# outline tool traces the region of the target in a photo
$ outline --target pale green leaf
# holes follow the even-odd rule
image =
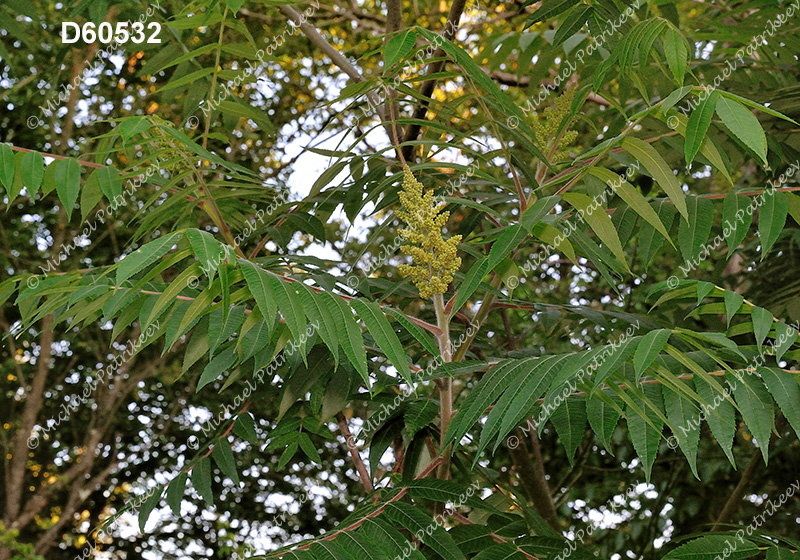
[[[753,115],[751,111],[740,103],[721,95],[717,100],[716,112],[727,129],[759,157],[763,165],[767,166],[767,142],[764,130],[757,118]]]
[[[649,332],[643,336],[635,352],[633,362],[637,383],[642,374],[662,351],[672,332],[667,329],[657,329]]]
[[[378,304],[359,299],[353,299],[350,303],[373,337],[378,345],[403,378],[410,383],[412,380],[407,358],[404,350],[395,332]]]
[[[623,249],[618,235],[610,218],[603,207],[598,204],[589,197],[581,193],[565,193],[562,198],[578,210],[581,216],[588,224],[605,246],[609,249],[625,268],[629,271],[626,255]]]
[[[164,235],[153,241],[144,245],[135,251],[127,255],[119,263],[117,267],[116,278],[116,285],[121,286],[125,281],[143,270],[166,254],[178,241],[183,232],[179,231]]]
[[[715,111],[717,100],[719,95],[716,89],[703,100],[699,102],[693,111],[687,122],[684,148],[684,152],[687,168],[691,168],[691,164],[701,145],[705,139],[712,119]]]
[[[622,141],[622,147],[635,158],[642,163],[648,172],[664,190],[680,214],[687,220],[689,219],[686,205],[685,196],[676,176],[661,155],[649,144],[640,139],[633,137],[625,137]]]
[[[415,46],[416,42],[416,34],[411,28],[391,38],[384,47],[384,69],[388,70],[398,62],[407,56]]]

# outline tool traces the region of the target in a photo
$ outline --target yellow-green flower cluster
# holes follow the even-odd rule
[[[568,130],[574,119],[569,117],[576,88],[567,88],[562,95],[557,97],[552,105],[546,108],[533,123],[533,128],[542,149],[549,151],[552,147],[551,142],[558,145],[552,158],[553,162],[569,156],[569,147],[577,137],[577,131]],[[553,138],[557,133],[565,119],[569,119],[564,125],[564,131],[559,138]]]
[[[410,244],[401,246],[401,251],[412,257],[413,265],[399,265],[399,271],[403,276],[410,277],[423,298],[444,293],[454,274],[461,264],[461,258],[457,256],[457,246],[461,239],[460,234],[445,240],[442,236],[442,229],[449,218],[449,212],[442,210],[443,205],[435,204],[432,190],[423,194],[423,186],[414,176],[409,166],[403,168],[404,178],[399,197],[403,208],[397,212],[398,217],[406,223],[407,227],[400,230],[399,235]]]

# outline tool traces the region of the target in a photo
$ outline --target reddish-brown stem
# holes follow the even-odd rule
[[[355,445],[352,445],[352,436],[348,426],[347,421],[343,413],[339,411],[336,416],[341,432],[354,463],[362,484],[367,493],[371,493],[374,489],[371,478]]]

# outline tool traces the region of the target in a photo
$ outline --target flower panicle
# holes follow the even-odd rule
[[[404,177],[399,197],[403,207],[396,214],[407,225],[398,233],[408,244],[401,246],[401,251],[412,258],[412,265],[404,264],[397,267],[403,277],[410,277],[423,298],[444,293],[461,264],[461,259],[457,254],[457,247],[462,238],[459,234],[445,240],[442,235],[442,230],[449,219],[450,213],[443,210],[444,204],[436,204],[432,191],[424,192],[423,186],[415,177],[409,167],[405,166],[403,170]]]

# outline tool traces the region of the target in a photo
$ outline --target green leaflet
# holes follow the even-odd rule
[[[80,179],[81,171],[79,162],[72,158],[68,158],[55,163],[55,178],[57,194],[62,203],[67,214],[68,220],[71,219],[71,215],[80,192]]]
[[[800,402],[800,384],[795,376],[778,368],[769,368],[763,367],[757,369],[765,383],[768,390],[799,438],[800,438],[800,408],[797,407]]]
[[[152,512],[160,500],[164,490],[163,486],[160,485],[149,490],[150,494],[146,500],[141,504],[138,515],[138,523],[140,531],[144,532],[146,523]]]
[[[591,167],[587,172],[605,181],[619,197],[629,205],[640,216],[672,244],[672,241],[667,230],[655,210],[650,205],[645,197],[636,188],[619,176],[605,168]]]
[[[488,270],[491,271],[515,249],[528,235],[527,231],[519,224],[515,224],[506,228],[500,236],[492,245],[488,258]]]
[[[410,383],[413,383],[406,354],[394,330],[377,303],[354,299],[350,303],[373,337],[378,345],[398,371],[403,379]]]
[[[727,182],[733,187],[734,183],[718,148],[711,137],[706,136],[700,145],[699,151],[724,177]],[[685,137],[688,123],[688,119],[680,113],[674,113],[668,117],[659,117],[662,121],[666,121],[667,125],[674,128],[677,132]],[[668,97],[662,106],[662,110],[666,113],[663,107],[667,106]],[[691,90],[692,86],[686,86],[688,92]],[[677,89],[674,93],[682,91]]]
[[[16,197],[12,196],[15,171],[15,166],[14,153],[8,144],[0,144],[0,180],[9,196],[9,201],[13,201]]]
[[[166,254],[178,241],[179,237],[183,235],[183,231],[177,231],[163,236],[151,242],[144,245],[135,251],[129,254],[117,265],[116,279],[115,284],[120,287],[124,282],[144,269]]]
[[[798,331],[793,327],[781,321],[775,326],[775,357],[779,363],[785,353],[794,343],[798,337]]]
[[[395,65],[399,61],[403,59],[412,51],[416,44],[416,34],[413,30],[409,29],[391,38],[384,46],[384,71],[386,71]]]
[[[726,315],[727,325],[730,326],[730,322],[733,317],[741,307],[744,301],[744,297],[739,294],[725,289],[724,298],[724,303]]]
[[[334,317],[335,309],[331,309],[328,305],[324,305],[324,300],[316,295],[314,291],[303,283],[296,283],[301,288],[300,297],[309,320],[313,323],[318,325],[317,331],[325,344],[329,349],[335,360],[335,368],[338,368],[339,359],[337,327]]]
[[[723,232],[728,248],[727,258],[729,259],[734,253],[747,235],[753,217],[752,213],[745,210],[750,204],[750,200],[745,196],[734,193],[730,193],[725,198],[723,202]]]
[[[142,324],[142,328],[145,328],[153,322],[161,313],[164,309],[173,304],[180,293],[188,287],[188,283],[202,273],[198,262],[193,262],[185,269],[166,287],[153,306],[149,316]]]
[[[567,367],[574,355],[564,354],[565,355],[539,358],[534,367],[528,374],[524,383],[519,384],[519,391],[516,392],[517,383],[510,385],[514,391],[509,390],[501,397],[501,401],[505,399],[507,394],[513,396],[504,415],[502,405],[498,406],[499,410],[496,414],[494,407],[483,429],[490,433],[491,425],[489,421],[493,421],[493,416],[501,417],[501,423],[498,432],[499,436],[496,441],[493,451],[495,452],[503,441],[503,437],[510,432],[513,427],[518,424],[531,414],[535,407],[537,401],[545,392],[545,388],[551,386],[553,378]],[[540,425],[544,423],[544,416],[539,421]]]
[[[122,194],[122,182],[119,172],[115,167],[105,166],[96,170],[97,179],[100,187],[100,190],[109,202],[113,202],[114,199]]]
[[[759,158],[764,166],[767,166],[767,142],[765,133],[760,123],[750,110],[737,101],[721,96],[717,99],[716,112],[727,129],[738,139],[755,153]]]
[[[736,464],[731,450],[736,427],[734,406],[726,399],[724,393],[714,388],[705,380],[695,374],[693,381],[698,394],[706,402],[711,403],[709,409],[704,408],[702,417],[707,423],[712,433],[734,468]]]
[[[703,100],[699,102],[697,106],[693,111],[687,122],[684,149],[687,168],[691,168],[691,164],[701,145],[705,139],[713,116],[714,114],[719,93],[715,90]]]
[[[472,560],[526,560],[528,557],[524,555],[514,543],[505,542],[499,544],[495,543],[484,549],[474,556]]]
[[[394,502],[386,505],[383,515],[389,520],[394,522],[416,535],[420,535],[424,543],[437,553],[445,560],[467,560],[457,546],[452,536],[423,512],[403,502]],[[429,532],[433,524],[433,531]]]
[[[759,351],[760,351],[764,340],[772,327],[773,321],[773,315],[767,310],[761,307],[753,306],[751,310],[751,318],[753,325],[753,331]]]
[[[673,433],[672,439],[668,439],[669,446],[673,448],[675,441],[688,460],[693,473],[698,480],[700,479],[697,469],[697,456],[700,437],[700,411],[696,404],[669,387],[662,386],[662,390],[667,417],[671,423],[678,426],[678,431]],[[677,381],[688,386],[688,382]]]
[[[615,402],[617,406],[613,406],[600,397],[605,393],[601,390],[592,397],[586,399],[586,412],[588,421],[592,429],[600,442],[607,450],[613,454],[611,439],[618,424],[619,419],[621,416],[621,401],[614,395],[604,395]]]
[[[643,164],[648,172],[664,190],[680,214],[687,220],[689,219],[685,196],[677,179],[672,170],[660,154],[649,144],[640,139],[633,137],[624,137],[621,143],[622,147]]]
[[[197,492],[208,504],[213,506],[214,502],[214,498],[211,486],[211,460],[207,457],[203,457],[193,467],[191,476],[192,484]]]
[[[241,333],[241,328],[245,318],[245,310],[244,306],[233,306],[228,313],[218,305],[216,305],[209,315],[208,338],[209,336],[209,349],[210,355],[213,355],[218,347],[236,333]]]
[[[478,494],[474,493],[470,496],[466,495],[464,486],[460,483],[445,480],[425,478],[412,480],[405,485],[408,490],[408,494],[415,500],[423,499],[430,500],[442,503],[460,503],[478,509],[486,509],[486,505],[481,500]]]
[[[102,198],[102,196],[97,179],[96,172],[89,175],[81,192],[80,201],[81,221],[85,220],[87,216],[95,207]]]
[[[658,233],[656,229],[648,223],[643,223],[639,232],[639,257],[646,271],[656,254],[664,244],[665,237]],[[651,204],[667,232],[672,228],[676,211],[674,205],[670,203],[667,199],[662,198],[652,202]]]
[[[797,560],[797,553],[795,550],[794,552],[786,548],[780,548],[776,546],[773,546],[767,549],[766,560]]]
[[[306,316],[300,294],[301,288],[294,282],[289,282],[275,275],[267,275],[267,282],[271,284],[272,291],[278,304],[278,308],[286,323],[295,341],[300,341],[306,334],[306,327],[307,323]]]
[[[683,35],[671,27],[667,27],[662,38],[666,61],[670,70],[679,86],[683,86],[685,73],[686,73],[689,52],[687,47],[686,40]]]
[[[56,173],[58,160],[57,162],[52,162],[46,166],[42,183],[42,197],[48,194],[56,189]]]
[[[553,40],[553,47],[559,46],[576,33],[583,27],[593,11],[591,6],[584,4],[579,4],[561,24],[558,28]]]
[[[542,4],[530,17],[526,23],[526,29],[535,23],[549,19],[566,11],[575,5],[574,0],[549,0],[546,2],[542,2]],[[523,6],[527,6],[533,4],[537,0],[526,0]]]
[[[710,235],[713,219],[713,204],[707,199],[695,196],[690,196],[687,201],[688,213],[688,221],[680,221],[678,232],[678,241],[682,256],[687,262],[687,267],[690,263],[694,264],[698,260],[705,260],[708,256],[708,251],[713,250],[713,246],[706,246]]]
[[[785,193],[773,189],[770,194],[765,192],[764,201],[759,212],[758,229],[762,246],[761,251],[761,261],[765,258],[767,254],[782,233],[788,212],[788,202]]]
[[[255,427],[255,423],[253,417],[249,412],[238,414],[234,427],[234,433],[255,447],[259,444],[258,436]]]
[[[565,448],[571,466],[574,464],[574,456],[577,449],[582,440],[585,432],[587,420],[586,406],[583,397],[569,397],[553,412],[550,419],[562,444]]]
[[[268,327],[275,316],[277,312],[277,302],[272,285],[268,278],[273,275],[264,270],[259,266],[246,260],[238,259],[248,288],[256,302],[256,304],[267,323]]]
[[[378,546],[383,547],[387,552],[389,558],[402,557],[404,549],[408,549],[407,544],[407,539],[391,524],[386,522],[380,518],[376,519],[367,518],[362,525],[362,530],[365,536]],[[411,552],[406,557],[415,560],[424,560],[424,556],[415,548],[411,548]]]
[[[225,437],[221,437],[215,444],[212,451],[212,456],[215,462],[223,473],[238,486],[240,482],[231,446]]]
[[[757,442],[765,463],[768,464],[768,451],[771,432],[774,426],[774,409],[773,402],[761,379],[750,373],[744,374],[739,378],[727,372],[726,377],[731,387],[737,404],[746,426]]]
[[[477,289],[483,279],[489,271],[489,257],[483,257],[475,262],[469,270],[457,290],[455,303],[451,312],[451,317],[462,308],[467,301]]]
[[[171,480],[167,488],[166,497],[167,504],[168,504],[174,515],[179,516],[181,512],[181,504],[189,474],[182,472]]]
[[[577,258],[573,247],[568,238],[568,234],[547,223],[540,222],[532,227],[532,235],[562,252],[568,258],[579,267]]]
[[[594,374],[594,385],[591,390],[591,394],[598,389],[609,376],[622,369],[623,365],[634,351],[641,340],[639,337],[626,339],[619,348],[613,346],[609,349],[604,350],[610,354],[602,358]],[[595,359],[603,354],[599,353]]]
[[[650,365],[657,356],[661,353],[671,334],[671,331],[667,329],[660,329],[649,332],[643,336],[635,352],[633,362],[637,383],[640,379],[642,374]]]
[[[409,439],[413,438],[416,433],[429,424],[438,416],[439,410],[439,404],[437,400],[428,397],[414,401],[408,404],[403,414],[403,432]]]
[[[235,345],[232,344],[217,354],[205,367],[199,378],[195,392],[199,392],[204,387],[217,379],[236,362]]]
[[[44,159],[40,152],[28,152],[23,155],[22,160],[22,180],[32,199],[41,186],[44,173]]]
[[[561,197],[578,210],[581,216],[588,224],[602,242],[614,255],[623,266],[630,273],[627,263],[627,259],[616,231],[610,218],[603,207],[598,205],[588,196],[580,193],[566,193]]]
[[[516,360],[505,360],[493,367],[486,373],[477,386],[467,396],[451,421],[446,434],[445,441],[446,445],[461,439],[475,422],[481,417],[488,406],[494,402],[497,398],[511,383],[510,375],[515,369],[518,363]]]
[[[668,553],[663,560],[712,560],[722,556],[724,552],[730,551],[727,557],[733,560],[740,560],[752,557],[759,553],[758,547],[748,540],[739,540],[728,535],[706,535],[688,542],[676,548]],[[736,542],[735,548],[730,546],[732,540]]]
[[[439,351],[438,346],[430,333],[424,330],[412,321],[403,313],[393,308],[386,308],[387,313],[396,319],[422,346],[426,350],[433,356],[439,356]]]
[[[271,133],[275,131],[275,125],[271,122],[266,113],[257,109],[235,97],[221,101],[218,107],[221,112],[225,115],[252,120],[255,123],[264,131]]]
[[[665,115],[693,89],[692,86],[683,86],[675,90],[666,97],[660,102],[660,107],[661,113]]]
[[[195,82],[213,73],[214,69],[212,66],[208,68],[203,68],[192,72],[186,75],[171,80],[159,90],[162,94],[166,92]],[[147,127],[149,129],[149,123]]]
[[[656,457],[662,434],[663,422],[659,417],[652,417],[648,415],[650,422],[645,420],[647,406],[640,397],[632,396],[633,401],[638,405],[638,409],[629,405],[626,410],[626,418],[631,440],[644,469],[646,479],[649,483],[653,463]],[[644,394],[658,407],[663,408],[661,393],[658,387],[653,385],[643,386]],[[656,424],[655,429],[650,423]]]
[[[226,248],[212,235],[208,232],[200,230],[194,228],[186,229],[186,236],[192,249],[197,257],[204,272],[209,276],[209,280],[213,279],[215,273],[221,263],[226,252]]]
[[[151,127],[150,121],[144,117],[137,116],[133,117],[129,117],[122,120],[119,124],[117,129],[123,140],[123,145],[132,137],[145,131]]]
[[[351,309],[342,299],[327,292],[322,292],[321,297],[330,309],[336,323],[339,336],[339,342],[347,357],[369,387],[369,374],[367,368],[366,352],[361,331],[352,314]]]
[[[520,223],[525,230],[531,233],[534,226],[542,220],[555,206],[561,200],[560,196],[554,195],[552,196],[544,197],[536,200],[522,215],[520,219]]]

